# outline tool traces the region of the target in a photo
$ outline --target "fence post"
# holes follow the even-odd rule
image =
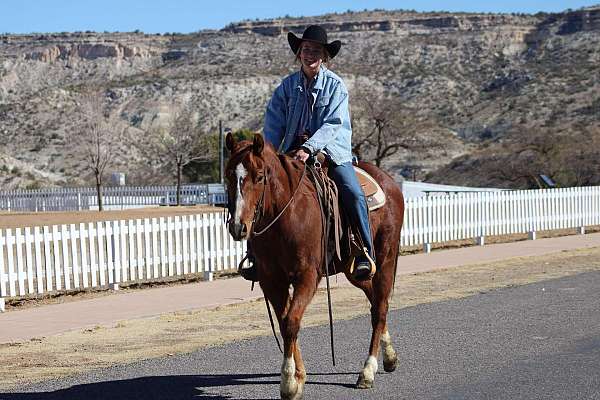
[[[431,253],[431,243],[424,243],[423,248],[424,253]]]
[[[578,220],[580,221],[580,225],[578,229],[578,234],[582,234],[581,235],[585,234],[585,215],[584,211],[585,207],[584,208],[585,200],[585,191],[580,188],[576,191],[577,195],[578,203],[577,201],[579,213],[578,211]]]
[[[214,277],[213,271],[215,262],[214,258],[217,252],[214,249],[215,244],[214,237],[212,231],[214,228],[212,214],[203,214],[203,231],[204,249],[208,257],[205,257],[204,274],[204,280],[209,281],[213,281]]]
[[[485,245],[485,241],[484,218],[483,213],[484,215],[484,208],[485,206],[483,200],[483,196],[481,192],[477,192],[477,206],[476,206],[478,213],[478,226],[479,224],[478,231],[479,235],[476,238],[476,245],[483,246]]]
[[[112,266],[112,271],[108,272],[112,274],[112,283],[109,284],[110,289],[114,291],[119,291],[119,280],[118,271],[116,263],[120,261],[116,259],[115,252],[115,228],[116,222],[107,221],[105,224],[105,229],[107,236],[110,231],[110,255],[110,260],[107,260],[108,267]]]
[[[4,234],[4,230],[0,229],[0,312],[5,312],[5,301],[4,296],[6,296],[5,287],[6,282],[5,279],[5,271],[7,274],[8,280],[10,280],[9,270],[7,272],[5,268],[4,257],[4,248],[6,241]]]

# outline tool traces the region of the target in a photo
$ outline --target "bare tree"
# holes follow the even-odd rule
[[[180,106],[174,106],[166,122],[161,124],[150,130],[149,135],[141,145],[142,152],[153,158],[162,167],[174,168],[175,172],[177,188],[176,201],[177,205],[181,205],[182,172],[184,167],[192,162],[205,160],[211,157],[212,152],[208,151],[207,146],[202,146],[202,141],[207,138],[201,129],[197,115],[190,102]]]
[[[560,186],[576,186],[596,184],[600,178],[599,174],[597,151],[600,145],[600,135],[594,132],[593,128],[579,128],[579,131],[572,131],[567,134],[541,129],[518,133],[518,138],[514,138],[499,148],[495,147],[495,155],[489,158],[482,173],[524,187],[535,188],[543,188],[544,184],[540,179],[540,174],[547,175]]]
[[[600,128],[591,126],[589,127],[581,127],[579,131],[574,133],[567,138],[565,138],[563,147],[564,151],[560,153],[560,164],[562,168],[560,172],[561,179],[567,181],[569,186],[580,186],[597,185],[600,181],[600,161],[598,158],[598,150],[600,147]]]
[[[360,91],[352,95],[356,100],[353,104],[353,128],[354,132],[353,143],[353,152],[360,158],[367,158],[380,167],[383,161],[398,152],[400,148],[407,147],[403,142],[403,136],[405,132],[404,120],[405,111],[398,102],[371,92]]]
[[[99,210],[103,210],[103,201],[102,190],[104,175],[107,167],[113,162],[117,147],[123,136],[126,125],[121,122],[116,116],[111,114],[108,108],[104,103],[104,97],[102,93],[97,91],[91,91],[84,94],[83,100],[81,101],[82,125],[82,132],[75,134],[71,137],[70,144],[79,147],[83,155],[83,160],[86,166],[94,175],[97,194],[97,198]]]

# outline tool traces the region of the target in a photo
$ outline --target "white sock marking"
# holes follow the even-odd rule
[[[377,358],[373,356],[369,356],[367,360],[365,362],[362,372],[365,379],[365,381],[373,383],[375,375],[377,373],[378,367]]]
[[[396,357],[396,353],[392,345],[391,337],[388,331],[386,329],[386,332],[382,335],[381,339],[381,343],[383,355],[384,357],[384,361],[388,361],[392,360]]]
[[[281,375],[280,390],[282,393],[289,394],[296,393],[298,384],[295,377],[295,362],[292,356],[284,359],[281,370]]]

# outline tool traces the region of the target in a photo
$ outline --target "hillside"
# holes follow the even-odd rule
[[[528,187],[534,184],[531,174],[547,173],[564,185],[573,182],[572,170],[580,171],[579,184],[600,184],[600,162],[594,153],[600,134],[600,7],[555,14],[513,15],[429,13],[374,11],[234,23],[218,31],[202,31],[192,34],[95,33],[89,32],[0,36],[0,180],[4,188],[91,184],[91,175],[82,162],[83,156],[76,137],[86,135],[81,107],[83,95],[88,89],[100,89],[112,115],[128,126],[127,135],[134,139],[120,142],[111,171],[125,171],[131,184],[173,182],[171,170],[149,168],[152,163],[135,148],[172,110],[175,102],[192,101],[205,132],[216,132],[220,119],[230,128],[261,130],[264,108],[273,90],[284,75],[296,69],[284,35],[290,30],[300,34],[308,23],[324,24],[332,38],[343,40],[342,50],[330,67],[344,78],[349,88],[356,137],[364,136],[373,126],[366,104],[382,110],[389,109],[388,139],[400,143],[400,151],[383,161],[383,167],[398,178],[402,174],[439,183]],[[366,149],[363,158],[373,158],[373,152]]]

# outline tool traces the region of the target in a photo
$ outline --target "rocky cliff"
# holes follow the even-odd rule
[[[265,104],[281,77],[297,68],[284,36],[290,31],[301,33],[307,24],[318,23],[329,29],[331,38],[343,40],[342,52],[329,66],[345,79],[350,91],[356,136],[367,134],[373,126],[362,98],[370,98],[381,108],[394,105],[389,117],[393,123],[387,135],[401,144],[400,150],[382,164],[393,175],[404,174],[446,183],[491,184],[510,187],[530,185],[527,180],[512,181],[484,168],[490,158],[506,162],[526,137],[535,133],[553,139],[570,135],[599,136],[600,105],[600,9],[593,8],[556,14],[512,15],[430,13],[371,11],[234,23],[219,31],[202,31],[192,34],[147,35],[142,33],[58,33],[0,36],[0,163],[0,182],[6,187],[89,184],[89,172],[83,167],[81,150],[70,138],[83,134],[81,100],[86,90],[101,90],[111,113],[128,126],[127,133],[141,141],[176,103],[192,102],[199,115],[204,132],[215,132],[220,119],[231,129],[261,129]],[[128,172],[130,183],[171,182],[171,171],[156,171],[149,177],[142,157],[129,142],[120,146],[113,169]],[[365,158],[373,157],[373,152],[366,151]]]

